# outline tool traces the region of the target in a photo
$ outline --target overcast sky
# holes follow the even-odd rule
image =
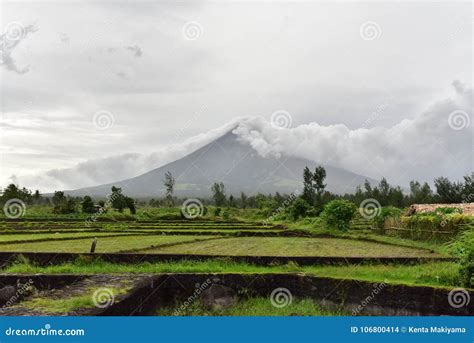
[[[440,175],[459,178],[473,170],[472,69],[472,6],[470,2],[421,3],[297,2],[163,2],[55,2],[2,2],[1,15],[1,138],[0,183],[3,187],[12,180],[46,191],[94,185],[136,175],[175,159],[210,141],[228,128],[238,126],[237,133],[261,153],[293,154],[341,167],[378,179],[385,175],[392,182],[405,185],[413,178],[429,181]],[[281,129],[270,124],[274,112],[286,119]],[[308,140],[308,144],[296,147],[291,142]]]

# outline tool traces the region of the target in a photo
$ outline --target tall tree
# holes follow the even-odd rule
[[[315,170],[314,174],[313,175],[314,186],[316,193],[320,195],[324,192],[326,185],[324,181],[326,177],[326,171],[324,167],[320,166],[318,166]]]
[[[171,172],[167,171],[165,174],[165,178],[163,181],[164,185],[166,189],[166,200],[168,204],[168,206],[173,206],[174,204],[173,196],[175,183],[175,180]]]
[[[321,206],[324,204],[321,204],[322,195],[324,192],[326,185],[324,181],[326,177],[326,171],[324,167],[320,166],[318,166],[313,174],[313,187],[316,194],[316,204],[317,206]]]
[[[247,199],[248,199],[247,195],[243,192],[241,192],[240,200],[241,206],[244,210],[247,206]]]
[[[304,168],[303,175],[303,192],[301,197],[309,204],[313,204],[315,196],[315,191],[313,185],[313,174],[307,166]]]
[[[221,183],[215,182],[211,188],[211,190],[213,194],[213,198],[216,206],[221,206],[225,205],[226,199],[225,191],[225,187],[223,183],[219,182]]]

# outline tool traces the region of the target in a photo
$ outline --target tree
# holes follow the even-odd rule
[[[464,176],[464,182],[465,180],[462,190],[462,196],[463,202],[474,202],[474,172],[469,175]]]
[[[303,192],[301,197],[305,200],[307,204],[311,204],[311,206],[314,202],[315,196],[315,191],[313,187],[313,175],[309,168],[307,166],[304,168],[303,175]]]
[[[164,185],[166,189],[166,198],[167,202],[170,207],[174,205],[173,194],[174,192],[175,180],[171,172],[167,171],[165,174],[165,178],[163,181]]]
[[[313,187],[315,191],[316,197],[314,203],[316,207],[318,214],[322,210],[323,204],[323,195],[326,185],[324,181],[326,177],[326,172],[323,166],[318,166],[313,174]]]
[[[365,194],[368,198],[372,197],[372,187],[369,181],[366,179],[364,183]]]
[[[76,205],[75,201],[71,198],[67,198],[62,191],[55,191],[52,200],[54,206],[53,209],[53,213],[60,214],[67,214],[76,212]]]
[[[122,193],[122,189],[114,186],[113,185],[111,189],[112,193],[110,197],[112,207],[120,212],[124,212],[123,211],[127,206],[127,204],[124,196]]]
[[[440,177],[436,179],[435,178],[434,182],[436,189],[437,196],[437,200],[441,203],[458,203],[462,202],[462,193],[463,185],[460,183],[452,182],[445,177]]]
[[[244,210],[246,208],[247,204],[247,199],[248,199],[247,195],[243,192],[241,192],[240,200],[241,204],[241,206]]]
[[[33,203],[38,204],[40,204],[43,200],[41,195],[39,191],[40,190],[36,190],[32,196],[32,199]]]
[[[229,197],[229,207],[236,207],[236,202],[234,196],[231,194]]]
[[[391,188],[388,182],[384,176],[379,183],[378,189],[379,191],[379,200],[382,206],[384,206],[388,205],[388,200]]]
[[[129,208],[131,214],[135,214],[136,212],[136,207],[134,199],[133,199],[122,194],[122,189],[114,186],[110,189],[112,190],[112,195],[111,193],[110,199],[112,207],[122,213],[125,208]]]
[[[433,196],[432,191],[428,183],[426,182],[422,185],[417,181],[410,181],[410,190],[409,203],[412,204],[417,204],[430,203],[434,200],[432,198]]]
[[[303,172],[303,189],[302,198],[310,205],[318,207],[322,207],[322,196],[324,192],[326,185],[324,181],[326,177],[326,172],[324,167],[320,166],[316,167],[314,173],[306,166]]]
[[[219,183],[215,182],[211,188],[211,190],[213,194],[212,196],[216,206],[222,206],[224,205],[226,201],[225,188],[224,184],[221,182]]]
[[[324,210],[321,216],[328,226],[332,228],[336,228],[340,230],[348,230],[350,222],[356,214],[357,208],[355,204],[349,201],[342,199],[333,200],[328,203],[324,206]]]
[[[133,199],[129,197],[125,197],[125,202],[130,211],[131,214],[136,214],[136,207],[134,199]]]
[[[91,197],[89,196],[85,196],[82,202],[82,212],[85,213],[94,213],[95,211],[94,203]]]
[[[315,170],[314,174],[313,175],[313,180],[314,184],[313,186],[318,197],[322,197],[321,196],[324,192],[326,185],[324,181],[326,177],[326,171],[323,166],[318,166]]]
[[[3,191],[1,198],[0,198],[2,203],[4,203],[9,200],[12,199],[18,199],[23,201],[26,203],[31,203],[32,197],[31,191],[27,189],[24,186],[21,190],[17,185],[13,184],[9,184]]]
[[[60,191],[55,191],[53,196],[52,199],[53,205],[58,206],[60,205],[66,201],[66,196],[65,198],[64,192]]]

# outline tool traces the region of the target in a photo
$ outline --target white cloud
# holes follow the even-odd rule
[[[274,111],[285,110],[292,114],[293,129],[276,131],[258,119],[241,120],[241,134],[263,154],[285,154],[288,149],[294,154],[322,160],[373,177],[387,176],[403,184],[408,178],[429,179],[436,174],[459,176],[472,167],[467,130],[446,131],[445,122],[430,119],[459,106],[472,107],[467,97],[447,100],[417,116],[426,105],[448,96],[452,79],[470,80],[472,73],[472,16],[470,3],[391,3],[261,2],[141,2],[130,4],[111,2],[88,2],[83,4],[44,2],[7,2],[2,8],[2,22],[38,23],[40,30],[30,35],[7,54],[7,64],[17,72],[0,67],[1,90],[0,182],[3,186],[13,173],[24,180],[27,174],[43,176],[29,185],[42,189],[70,188],[110,181],[108,177],[125,178],[170,161],[208,141],[204,134],[196,145],[177,144],[192,136],[232,121],[238,116],[261,116],[268,119]],[[96,130],[92,124],[93,115],[102,109],[114,114],[114,127],[106,131]],[[360,25],[373,20],[380,26],[382,34],[377,40],[367,41],[360,38]],[[202,25],[203,33],[197,41],[183,39],[183,24],[194,21]],[[468,88],[457,82],[458,93]],[[176,142],[176,153],[166,147]],[[197,120],[189,121],[204,106]],[[121,159],[122,154],[128,165],[119,164]],[[140,51],[144,51],[140,58],[133,57]],[[252,126],[264,131],[251,132]]]
[[[449,115],[454,111],[462,111],[472,116],[472,89],[455,80],[454,87],[457,93],[451,98],[436,102],[413,119],[406,119],[391,128],[377,127],[352,130],[342,124],[325,126],[314,123],[300,125],[293,128],[276,128],[268,121],[261,117],[238,118],[221,127],[188,139],[179,144],[175,144],[150,154],[131,153],[83,162],[72,168],[52,170],[37,176],[17,176],[20,184],[35,188],[41,186],[43,190],[72,189],[117,181],[138,175],[182,157],[212,141],[232,129],[242,143],[251,145],[260,155],[281,157],[290,156],[299,157],[342,168],[367,176],[375,178],[388,177],[390,182],[405,185],[413,178],[430,181],[436,176],[445,175],[457,178],[472,171],[472,126],[455,131],[449,124]]]

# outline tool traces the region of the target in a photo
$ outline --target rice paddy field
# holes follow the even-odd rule
[[[300,230],[282,225],[264,225],[257,221],[168,220],[100,221],[91,223],[78,219],[31,218],[22,220],[0,220],[0,253],[7,254],[1,272],[4,277],[11,275],[94,275],[100,278],[129,275],[157,275],[163,273],[186,273],[191,275],[205,273],[252,275],[291,274],[363,282],[381,282],[392,285],[422,286],[447,288],[460,286],[458,263],[450,258],[443,246],[374,234],[359,223],[348,232],[340,233],[323,230]],[[215,309],[203,306],[198,300],[178,315],[343,315],[347,309],[324,308],[309,298],[298,296],[288,308],[281,309],[271,305],[265,297],[246,297],[230,308]],[[73,292],[76,298],[66,302],[63,298],[38,291],[13,307],[12,311],[28,312],[32,314],[69,312],[91,307],[90,288],[82,288]],[[327,258],[340,258],[337,263],[322,264],[309,262],[299,266],[292,258]],[[113,262],[102,260],[102,254],[117,256],[134,256],[134,262]],[[174,304],[149,313],[149,315],[176,315]],[[46,264],[35,260],[35,254],[47,253],[50,258]],[[127,293],[133,286],[125,287],[114,285],[117,294]],[[140,257],[152,256],[158,256],[155,262],[140,261]],[[54,257],[69,253],[73,257],[66,261]],[[273,263],[270,258],[287,258],[284,263]],[[405,258],[412,262],[401,263],[396,260],[390,264],[390,259]],[[174,260],[162,260],[159,256],[172,256]],[[261,262],[258,258],[269,257],[271,262]],[[256,262],[240,260],[235,258],[253,258]],[[192,256],[205,256],[205,260],[196,259]],[[359,258],[357,263],[351,262],[350,258]],[[384,259],[389,261],[382,263],[377,259]]]

